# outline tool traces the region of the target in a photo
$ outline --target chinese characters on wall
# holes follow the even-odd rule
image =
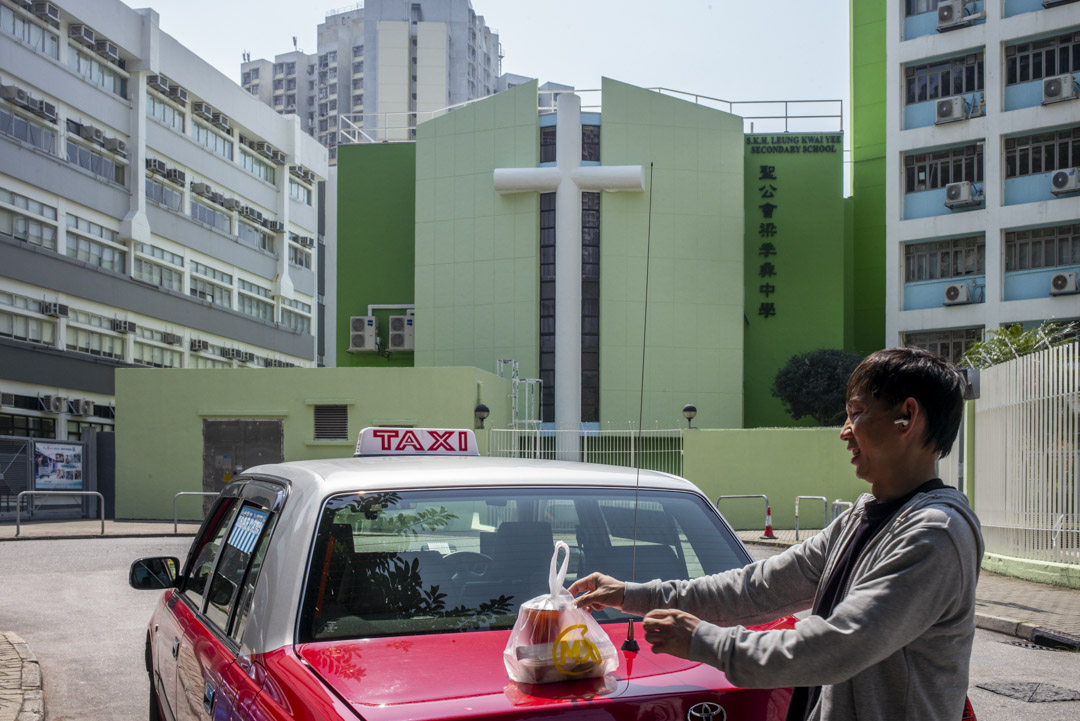
[[[760,279],[759,292],[762,297],[758,310],[758,315],[767,318],[775,316],[777,311],[775,301],[772,297],[776,292],[777,263],[779,255],[775,240],[779,230],[774,215],[778,209],[777,197],[779,182],[774,165],[760,165],[758,179],[762,184],[757,188],[763,203],[758,205],[761,215],[758,231],[759,244],[758,255],[761,260],[758,274]]]

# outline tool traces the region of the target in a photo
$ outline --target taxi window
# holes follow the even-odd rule
[[[236,607],[236,615],[229,633],[230,637],[239,645],[252,607],[255,586],[261,571],[262,563],[278,517],[276,514],[271,514],[262,535],[255,546],[249,570],[243,581]]]
[[[228,534],[209,587],[205,612],[208,620],[223,632],[227,630],[232,607],[254,554],[255,548],[267,529],[270,514],[268,510],[250,503],[243,503]]]
[[[201,610],[208,580],[216,560],[224,542],[225,534],[230,527],[239,506],[235,499],[222,499],[223,506],[216,510],[222,520],[215,530],[210,530],[196,556],[185,584],[183,595],[190,601],[193,608]]]
[[[322,512],[305,589],[299,636],[304,641],[512,628],[520,603],[547,592],[548,572],[555,541],[565,541],[571,550],[566,585],[595,570],[626,580],[685,579],[743,566],[751,560],[708,503],[697,494],[642,489],[637,505],[635,548],[634,489],[546,488],[472,489],[351,494],[330,498]],[[613,609],[594,614],[600,623],[626,619]]]

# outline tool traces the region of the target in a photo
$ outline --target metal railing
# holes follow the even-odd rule
[[[745,495],[737,494],[735,495],[722,495],[717,498],[715,505],[719,510],[720,501],[727,499],[744,499],[757,498],[764,499],[766,508],[766,526],[768,526],[768,519],[770,504],[767,496],[763,494],[749,494]]]
[[[853,503],[848,501],[844,501],[840,499],[835,499],[830,507],[829,514],[829,518],[835,519],[845,510],[853,509]]]
[[[105,511],[104,498],[100,492],[92,491],[50,491],[28,490],[18,493],[16,501],[16,537],[20,536],[21,514],[21,501],[23,496],[47,495],[52,496],[96,496],[99,500],[99,509],[101,525],[101,535],[104,536],[104,529]]]
[[[683,463],[682,430],[545,430],[538,427],[530,429],[490,429],[489,455],[499,457],[567,460],[640,468],[681,475]]]
[[[823,496],[796,496],[795,501],[795,540],[799,541],[799,510],[800,500],[818,500],[822,501],[824,508],[824,528],[829,525],[830,512],[827,498]]]
[[[216,496],[220,494],[213,492],[179,492],[174,497],[173,503],[174,519],[174,535],[178,535],[178,520],[177,501],[182,496]]]

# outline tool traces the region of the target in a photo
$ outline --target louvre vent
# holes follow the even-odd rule
[[[314,440],[348,440],[348,407],[344,405],[316,405],[314,409]]]

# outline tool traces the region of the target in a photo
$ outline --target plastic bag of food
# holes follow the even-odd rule
[[[572,596],[563,586],[569,562],[569,547],[560,540],[556,545],[549,572],[549,594],[539,596],[523,603],[504,651],[504,662],[509,676],[513,681],[538,684],[600,677],[615,670],[619,664],[616,649],[605,632],[589,613],[576,607]],[[560,550],[566,553],[560,566],[558,562]]]

